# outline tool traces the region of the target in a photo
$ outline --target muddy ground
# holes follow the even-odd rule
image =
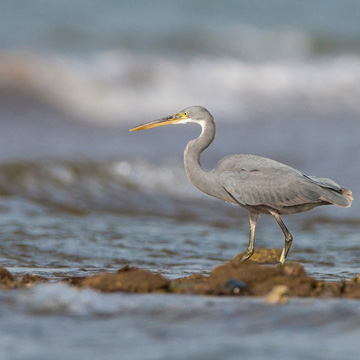
[[[155,292],[200,295],[262,296],[270,303],[279,303],[286,302],[289,297],[352,298],[360,298],[360,273],[351,280],[331,281],[317,280],[307,275],[305,269],[300,263],[288,262],[283,266],[278,266],[277,261],[280,255],[280,249],[257,249],[250,261],[242,262],[238,261],[240,254],[230,261],[216,267],[211,272],[209,276],[204,276],[196,273],[190,276],[169,280],[159,273],[153,273],[145,269],[135,268],[128,266],[121,268],[116,272],[99,274],[86,277],[70,277],[60,280],[79,288],[92,288],[102,292],[114,292],[119,291],[135,293],[144,293]],[[38,283],[50,281],[45,277],[29,274],[19,277],[13,275],[6,269],[0,266],[0,289],[16,289],[31,286]]]

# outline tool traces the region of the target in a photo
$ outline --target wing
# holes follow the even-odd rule
[[[263,205],[278,209],[285,207],[293,206],[317,202],[321,201],[319,192],[317,190],[317,185],[296,170],[289,167],[260,167],[250,169],[237,169],[229,171],[225,171],[220,174],[220,180],[222,185],[231,196],[235,198],[240,204],[254,206]]]
[[[328,178],[319,178],[315,176],[308,176],[304,174],[304,176],[308,178],[315,183],[322,187],[340,192],[341,192],[342,187],[332,180]]]

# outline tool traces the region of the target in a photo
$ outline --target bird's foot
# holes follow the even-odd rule
[[[238,258],[239,263],[240,262],[243,262],[247,260],[253,255],[254,251],[253,249],[247,249],[242,256]]]

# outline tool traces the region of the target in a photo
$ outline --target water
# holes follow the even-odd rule
[[[266,305],[262,299],[222,298],[158,295],[101,294],[88,290],[76,290],[55,281],[71,275],[87,275],[104,271],[113,271],[125,265],[139,266],[172,278],[198,273],[206,275],[215,266],[232,258],[247,247],[249,225],[246,211],[224,204],[201,193],[189,183],[183,168],[182,153],[187,141],[198,136],[200,130],[192,126],[163,128],[129,134],[129,127],[173,113],[193,104],[205,105],[215,116],[218,136],[202,158],[204,167],[211,168],[223,156],[236,153],[250,153],[270,157],[291,165],[310,175],[329,177],[353,191],[355,201],[350,209],[327,207],[283,218],[295,239],[288,259],[303,263],[308,274],[327,281],[349,279],[359,273],[360,237],[358,162],[359,146],[360,44],[359,5],[356,0],[339,5],[337,1],[287,2],[252,2],[230,1],[225,4],[211,1],[123,2],[36,2],[13,1],[1,3],[0,19],[0,264],[18,275],[33,273],[49,277],[54,282],[29,289],[0,293],[0,359],[90,359],[94,358],[159,359],[205,359],[262,358],[357,359],[360,309],[358,301],[294,299],[282,307]],[[256,247],[283,247],[283,234],[273,219],[264,215],[259,221],[256,234]]]
[[[266,359],[270,356],[317,359],[336,359],[344,357],[356,360],[357,350],[353,345],[358,339],[359,303],[351,301],[346,303],[336,300],[293,300],[286,306],[280,307],[263,304],[261,300],[194,297],[183,296],[181,300],[173,296],[145,295],[105,295],[86,290],[80,293],[63,285],[42,285],[16,297],[12,294],[6,294],[3,299],[8,312],[2,319],[2,326],[7,326],[7,333],[2,341],[7,343],[1,358],[16,359],[20,358],[37,359],[72,359],[81,358],[96,359],[100,357],[111,359],[121,356],[130,359],[189,359],[216,359],[221,358],[236,359],[243,354],[250,354],[252,358]],[[342,329],[334,338],[334,328]],[[18,341],[13,343],[15,335]],[[285,337],[283,328],[287,329]]]

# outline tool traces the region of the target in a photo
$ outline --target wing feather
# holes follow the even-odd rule
[[[262,205],[278,208],[293,206],[320,201],[320,194],[316,191],[317,185],[295,170],[290,172],[288,169],[277,169],[272,167],[255,170],[238,169],[229,171],[225,171],[220,174],[220,180],[222,185],[240,204],[253,206]]]

